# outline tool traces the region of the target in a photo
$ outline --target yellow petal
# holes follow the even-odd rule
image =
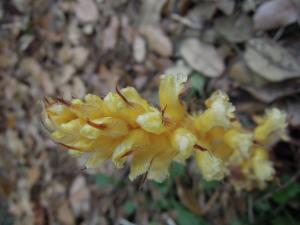
[[[100,136],[102,136],[114,138],[124,136],[128,134],[128,127],[125,121],[118,119],[110,117],[103,117],[103,118],[90,121],[86,124],[80,129],[80,134],[85,137],[92,139],[96,139]]]
[[[148,141],[148,137],[146,133],[142,130],[138,129],[130,132],[127,138],[117,146],[113,154],[112,159],[115,164],[117,168],[119,168],[123,167],[123,166],[126,161],[128,157],[132,152],[137,151],[140,149],[145,148],[145,146],[149,145]]]
[[[94,152],[90,153],[89,157],[85,164],[87,168],[95,168],[101,166],[103,163],[104,162],[112,156],[114,150],[121,140],[119,139],[106,139],[108,138],[100,140],[98,142],[94,144]]]
[[[157,134],[161,134],[165,129],[163,122],[162,116],[160,111],[156,110],[153,110],[155,111],[145,113],[137,117],[137,122],[141,127],[143,129],[151,133]]]
[[[180,101],[179,97],[184,88],[184,84],[187,80],[187,75],[163,75],[160,80],[159,95],[160,105],[161,109],[165,109],[165,116],[173,121],[177,122],[181,120],[184,116],[186,113],[185,108]]]

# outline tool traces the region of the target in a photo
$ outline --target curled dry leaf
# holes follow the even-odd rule
[[[267,80],[275,82],[298,77],[300,76],[300,65],[298,61],[285,49],[276,43],[271,40],[267,39],[253,39],[248,42],[246,51],[244,57],[246,64],[255,72]]]
[[[94,0],[78,0],[75,6],[75,11],[76,15],[79,20],[80,21],[84,23],[89,22],[95,22],[98,18],[99,16],[97,6]]]
[[[167,57],[171,56],[173,49],[172,43],[168,36],[166,35],[160,27],[154,26],[144,26],[141,28],[141,32],[145,37],[149,45],[149,48],[162,56]]]
[[[275,0],[271,1],[267,1],[262,4],[256,11],[254,17],[254,25],[255,29],[262,30],[267,30],[277,28],[283,26],[285,26],[296,21],[300,14],[300,8],[299,8],[294,4],[293,0]]]
[[[219,55],[214,46],[201,42],[194,38],[189,38],[191,39],[186,39],[182,44],[180,48],[180,52],[182,56],[192,68],[200,72],[209,77],[216,77],[220,76],[223,72],[225,68],[224,63],[222,59]]]

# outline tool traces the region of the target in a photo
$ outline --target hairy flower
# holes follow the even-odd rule
[[[115,92],[108,93],[104,98],[89,94],[83,99],[75,99],[68,101],[61,98],[45,98],[44,105],[44,123],[51,134],[52,139],[67,150],[73,155],[82,155],[87,156],[86,164],[87,168],[98,167],[104,162],[110,159],[117,168],[122,168],[126,163],[130,164],[130,171],[129,178],[132,180],[139,176],[144,174],[144,178],[162,181],[169,175],[169,167],[173,160],[182,163],[195,154],[196,162],[204,178],[208,180],[219,180],[229,175],[238,183],[232,168],[237,168],[243,179],[244,183],[257,183],[260,188],[273,177],[274,171],[267,149],[271,141],[283,135],[286,125],[285,114],[277,109],[273,109],[267,112],[266,116],[260,119],[254,132],[246,131],[234,115],[235,108],[229,101],[228,95],[221,91],[216,91],[205,101],[206,109],[193,115],[189,114],[180,98],[184,88],[184,84],[187,80],[187,76],[179,76],[165,75],[160,78],[159,94],[160,108],[156,108],[138,94],[134,88],[128,87],[121,89],[117,87]]]

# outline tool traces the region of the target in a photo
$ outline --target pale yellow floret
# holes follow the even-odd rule
[[[226,128],[228,128],[230,124],[230,119],[234,118],[234,116],[233,112],[235,111],[235,107],[229,102],[229,98],[228,97],[224,92],[220,91],[215,91],[212,95],[205,103],[206,103],[207,109],[202,113],[197,116],[196,116],[195,120],[196,124],[195,124],[197,129],[202,133],[206,133],[209,130],[214,127],[220,126]]]
[[[248,158],[250,154],[250,150],[253,142],[253,136],[251,133],[247,133],[236,129],[231,129],[227,131],[224,136],[224,139],[227,145],[234,150],[240,152],[241,156],[245,157],[243,158]]]
[[[196,154],[196,158],[197,164],[204,178],[209,181],[212,180],[220,180],[224,178],[226,171],[226,167],[225,169],[224,165],[220,159],[212,155],[211,153],[207,152],[197,152]]]
[[[188,130],[184,128],[179,128],[177,129],[176,129],[171,138],[171,140],[174,150],[175,148],[178,152],[175,159],[176,160],[179,162],[183,162],[192,155],[192,154],[194,150],[194,146],[196,143],[196,137]]]
[[[255,178],[259,181],[261,182],[270,181],[275,173],[272,162],[271,162],[269,158],[268,153],[265,149],[260,148],[256,148],[255,150],[254,148],[254,155],[252,159],[251,160],[252,165]]]
[[[256,140],[264,144],[269,144],[275,139],[284,135],[285,129],[287,125],[286,122],[286,114],[278,109],[276,108],[272,108],[274,109],[267,110],[265,115],[259,122],[259,124],[254,131],[254,136]]]

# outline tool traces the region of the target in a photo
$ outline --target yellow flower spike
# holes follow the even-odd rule
[[[184,88],[184,84],[187,80],[187,75],[184,75],[181,74],[177,75],[165,75],[161,76],[159,90],[159,95],[160,105],[161,109],[165,109],[165,116],[171,120],[173,122],[177,122],[184,118],[187,113],[184,106],[183,105],[179,98]]]
[[[195,155],[198,167],[206,180],[220,180],[231,172],[232,183],[240,188],[264,187],[267,181],[272,179],[274,175],[274,169],[266,148],[273,140],[283,134],[286,126],[286,115],[277,109],[267,111],[266,116],[262,118],[253,134],[245,130],[234,115],[234,108],[226,94],[221,91],[217,91],[205,102],[207,109],[202,113],[190,116],[180,99],[187,76],[176,76],[166,75],[161,77],[161,83],[159,89],[160,110],[155,108],[139,95],[137,91],[131,87],[124,88],[120,90],[116,87],[116,93],[108,93],[104,99],[88,93],[83,100],[75,99],[68,101],[61,98],[45,98],[43,116],[44,122],[54,140],[60,145],[69,150],[70,154],[85,157],[87,168],[100,166],[104,161],[111,159],[117,168],[122,168],[127,160],[131,163],[129,178],[132,180],[143,174],[145,179],[152,179],[161,182],[169,175],[169,167],[172,161],[183,163],[190,157]],[[235,167],[242,178],[237,179],[233,171]]]
[[[144,148],[149,145],[148,135],[144,131],[140,129],[136,129],[136,130],[131,131],[128,136],[124,140],[124,141],[119,144],[114,151],[113,156],[112,154],[112,159],[115,164],[117,168],[122,168],[127,159],[129,155],[133,154],[134,152]]]
[[[259,124],[254,131],[254,136],[257,141],[263,144],[272,144],[272,142],[285,134],[285,130],[287,125],[286,120],[286,114],[278,109],[276,108],[272,108],[274,109],[267,110],[265,115],[259,122]]]
[[[172,143],[174,150],[175,148],[178,152],[175,159],[176,160],[183,163],[185,160],[191,156],[194,150],[194,145],[195,145],[197,140],[195,136],[188,130],[185,128],[179,128],[177,129],[176,129],[171,138]]]
[[[251,160],[253,171],[255,177],[259,182],[260,186],[264,186],[266,181],[270,181],[273,177],[275,173],[272,162],[271,162],[269,158],[268,153],[265,149],[259,148],[255,148],[253,157]]]
[[[207,108],[203,113],[199,114],[195,117],[195,124],[198,131],[202,133],[205,133],[212,128],[217,126],[221,126],[227,129],[230,125],[230,120],[234,118],[234,116],[233,112],[235,111],[235,107],[229,102],[229,98],[228,97],[224,92],[220,91],[215,91],[212,95],[205,103],[207,107]]]
[[[253,143],[253,135],[249,133],[244,132],[236,129],[231,129],[227,131],[224,136],[224,139],[227,145],[231,148],[239,151],[242,157],[247,158],[249,157],[250,153],[251,146]]]
[[[88,120],[86,124],[80,129],[80,134],[85,137],[92,139],[95,139],[101,136],[109,137],[114,138],[124,136],[128,134],[129,130],[126,122],[120,119],[118,119],[110,117],[103,117],[103,118],[92,120]]]
[[[165,130],[164,122],[162,117],[162,113],[156,109],[153,110],[153,111],[142,114],[137,117],[137,122],[141,127],[143,129],[148,132],[155,134],[160,134],[164,132]]]
[[[209,181],[214,180],[219,180],[223,179],[227,171],[222,161],[223,160],[221,160],[210,153],[206,151],[202,151],[204,152],[197,152],[196,155],[196,161],[199,168],[204,178]]]

